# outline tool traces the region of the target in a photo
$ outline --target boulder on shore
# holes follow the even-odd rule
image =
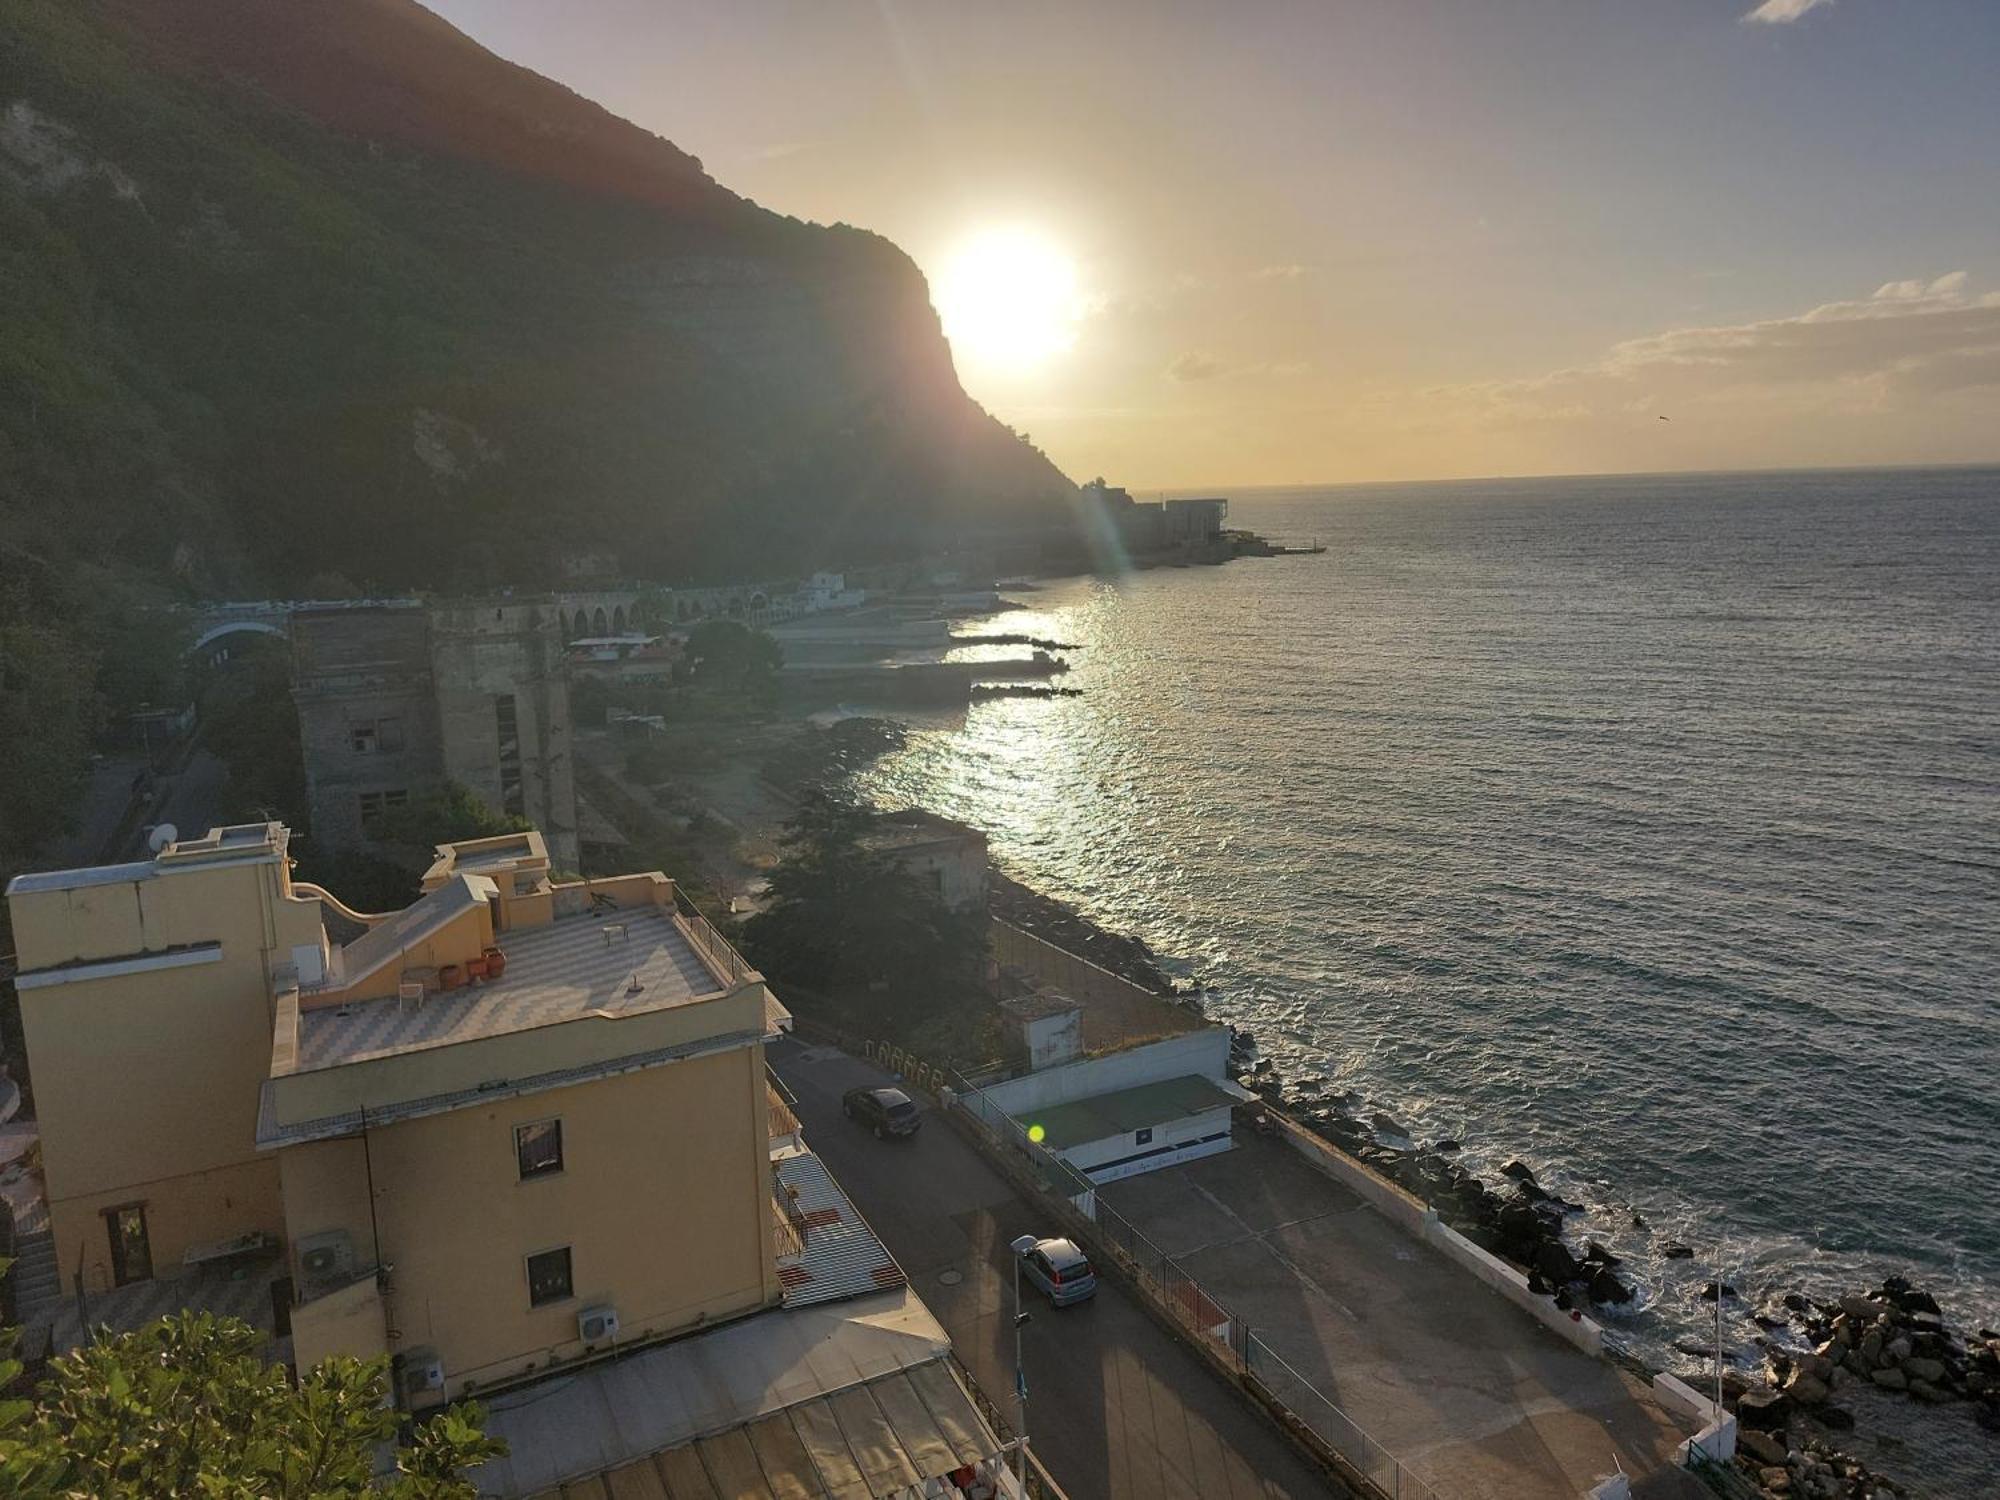
[[[1737,1414],[1742,1427],[1769,1430],[1783,1429],[1791,1411],[1791,1400],[1783,1393],[1767,1389],[1747,1391],[1738,1401]]]
[[[1742,1428],[1738,1434],[1738,1445],[1741,1450],[1762,1463],[1771,1466],[1783,1466],[1786,1462],[1789,1450],[1782,1433],[1774,1434],[1752,1428]]]
[[[1606,1266],[1600,1265],[1590,1278],[1588,1286],[1591,1297],[1599,1303],[1624,1304],[1633,1300],[1634,1292],[1628,1287]]]

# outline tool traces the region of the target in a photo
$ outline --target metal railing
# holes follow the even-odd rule
[[[1436,1492],[1277,1354],[1261,1336],[1247,1330],[1244,1340],[1247,1371],[1265,1391],[1383,1495],[1393,1500],[1440,1500]]]
[[[799,1135],[801,1128],[799,1118],[775,1085],[767,1080],[768,1135],[772,1141],[782,1137]]]
[[[1006,1447],[1018,1440],[1010,1419],[987,1394],[954,1350],[946,1356],[949,1363],[987,1425]],[[1030,1442],[1027,1454],[1027,1500],[1070,1500],[1049,1472]]]
[[[673,889],[675,915],[682,932],[710,969],[728,985],[739,983],[755,972],[675,882]]]

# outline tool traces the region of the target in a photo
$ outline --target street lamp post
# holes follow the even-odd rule
[[[1026,1471],[1028,1438],[1026,1411],[1028,1394],[1023,1358],[1021,1330],[1028,1318],[1022,1307],[1021,1268],[1025,1257],[1036,1248],[1037,1241],[1033,1235],[1022,1235],[1011,1242],[1010,1246],[1014,1259],[1014,1329],[1018,1431],[1017,1436],[1017,1481],[1024,1500],[1027,1493]]]

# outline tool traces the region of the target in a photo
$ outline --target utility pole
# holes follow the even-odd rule
[[[1013,1255],[1014,1289],[1014,1327],[1018,1432],[1017,1461],[1017,1480],[1023,1497],[1027,1492],[1027,1449],[1028,1445],[1027,1412],[1028,1390],[1023,1359],[1021,1330],[1028,1318],[1022,1308],[1021,1267],[1026,1255],[1034,1250],[1037,1243],[1033,1235],[1022,1235],[1010,1243]]]

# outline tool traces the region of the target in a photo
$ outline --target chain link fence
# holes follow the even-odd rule
[[[1249,1330],[1244,1337],[1247,1372],[1325,1445],[1333,1450],[1389,1500],[1439,1500],[1437,1493],[1277,1354],[1262,1337]]]

